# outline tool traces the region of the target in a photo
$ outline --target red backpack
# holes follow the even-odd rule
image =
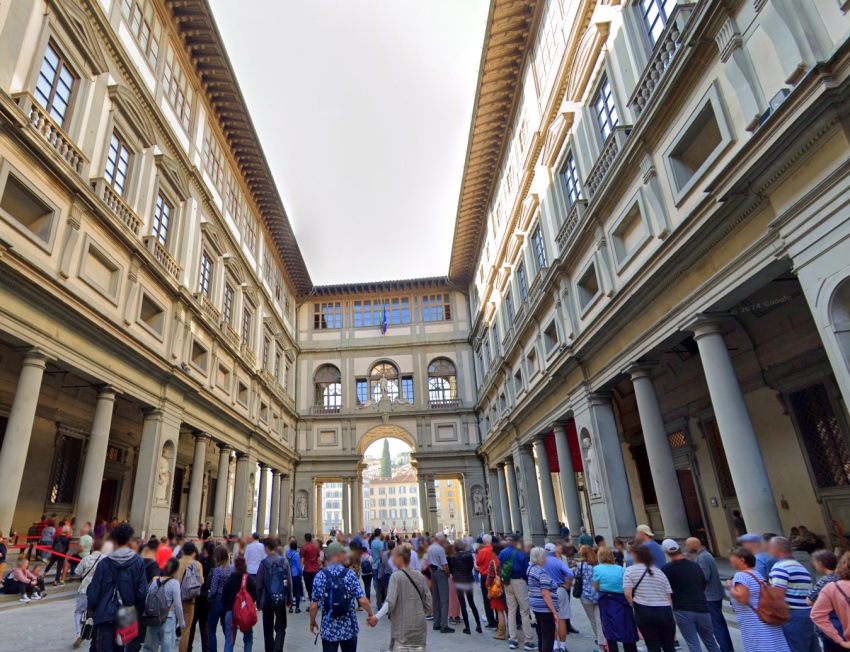
[[[235,627],[240,631],[244,633],[251,630],[258,623],[258,617],[255,604],[246,587],[248,577],[247,573],[242,576],[241,587],[235,598],[232,610],[232,621]]]

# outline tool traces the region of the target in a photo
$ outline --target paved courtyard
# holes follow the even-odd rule
[[[71,649],[74,640],[73,615],[74,603],[73,596],[69,595],[27,605],[0,608],[0,630],[3,642],[0,646],[2,650],[37,650],[48,652]],[[491,633],[486,630],[481,634],[463,635],[460,626],[454,634],[439,634],[429,629],[428,652],[446,652],[459,649],[471,652],[480,652],[498,650],[508,651],[507,643],[494,641]],[[310,634],[308,624],[310,619],[305,611],[290,618],[284,650],[303,652],[322,650],[319,645],[314,646],[314,636]],[[361,631],[358,648],[370,652],[385,652],[389,641],[389,622],[383,620],[374,630],[365,624],[365,613],[360,613]],[[569,652],[592,652],[594,648],[594,639],[591,628],[583,610],[573,601],[574,624],[581,634],[569,636],[568,643]],[[265,650],[262,639],[262,628],[259,624],[254,631],[254,649],[258,652]],[[731,629],[733,641],[738,650],[744,650],[738,629]],[[193,650],[197,652],[201,651],[200,640],[196,638]],[[241,636],[235,649],[243,650]],[[480,594],[475,601],[481,611]],[[645,647],[640,644],[639,649],[645,652]],[[219,652],[223,647],[219,641]]]

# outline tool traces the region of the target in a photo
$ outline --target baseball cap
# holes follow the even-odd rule
[[[556,551],[556,547],[554,543],[546,543],[544,547],[544,549],[548,552],[554,552]]]
[[[345,552],[345,548],[340,542],[335,541],[327,546],[326,551],[326,556],[329,558]]]
[[[761,535],[754,533],[746,533],[737,539],[738,543],[761,543],[762,539]]]
[[[637,532],[640,532],[647,535],[651,537],[655,536],[653,532],[649,526],[647,525],[639,525],[636,529]]]
[[[673,539],[668,538],[663,540],[662,547],[666,552],[671,553],[679,552],[680,548],[679,544]]]

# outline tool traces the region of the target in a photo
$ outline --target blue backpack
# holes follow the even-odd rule
[[[287,602],[288,594],[286,587],[286,582],[281,565],[277,562],[271,563],[264,559],[262,563],[266,570],[265,593],[264,606],[278,606],[283,605]]]
[[[373,568],[371,559],[368,555],[361,558],[361,575],[367,575],[371,576],[373,573]]]
[[[346,585],[345,580],[349,570],[344,570],[340,575],[332,575],[326,568],[321,571],[325,575],[327,582],[327,592],[323,607],[323,612],[326,617],[335,618],[345,617],[349,615],[349,611],[352,601],[352,597]]]

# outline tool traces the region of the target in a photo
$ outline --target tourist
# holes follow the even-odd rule
[[[391,650],[398,652],[411,649],[425,649],[427,633],[427,622],[426,617],[432,610],[432,598],[423,575],[410,567],[411,546],[403,545],[394,548],[392,562],[397,571],[391,576],[387,592],[387,597],[379,611],[367,621],[371,626],[375,626],[378,620],[388,614],[391,620]]]
[[[213,555],[215,547],[213,541],[203,541],[201,555],[199,561],[201,565],[203,578],[204,578],[199,597],[195,600],[195,608],[193,618],[188,622],[188,633],[185,629],[182,634],[188,638],[188,649],[192,651],[196,627],[200,629],[200,638],[203,652],[208,652],[209,647],[208,628],[208,623],[210,606],[208,596],[213,570],[215,566]]]
[[[765,578],[755,569],[756,561],[754,554],[744,547],[739,547],[730,554],[729,560],[735,570],[735,574],[727,583],[732,603],[743,641],[745,652],[790,652],[781,626],[766,624],[759,619],[757,613],[762,587],[766,582]]]
[[[805,552],[812,554],[816,551],[824,548],[823,541],[816,535],[810,531],[808,529],[805,525],[800,525],[799,528],[800,544],[800,548]]]
[[[363,585],[365,597],[371,602],[371,592],[374,569],[370,550],[367,545],[362,545],[361,552],[361,577]]]
[[[719,652],[719,647],[715,639],[714,629],[705,594],[707,580],[700,566],[694,561],[685,558],[678,543],[671,539],[666,539],[661,543],[670,561],[660,569],[666,575],[672,592],[672,604],[675,621],[685,640],[690,652],[701,652],[700,640],[708,652]]]
[[[315,577],[309,611],[310,619],[310,631],[314,634],[321,633],[323,652],[355,652],[359,630],[356,612],[357,602],[368,612],[370,626],[374,626],[373,613],[371,606],[364,593],[359,581],[351,570],[344,568],[345,550],[340,543],[334,542],[327,547],[326,556],[329,565]],[[321,626],[315,621],[320,605],[322,610]]]
[[[77,637],[72,647],[79,648],[83,642],[81,635],[83,625],[86,619],[88,606],[87,591],[92,581],[96,568],[102,559],[104,559],[109,550],[104,551],[104,546],[110,546],[108,542],[99,539],[93,542],[92,550],[79,564],[78,569],[81,580],[76,596],[76,602],[74,615]]]
[[[756,561],[755,569],[762,577],[767,578],[773,566],[777,561],[767,550],[769,541],[772,535],[761,535],[753,533],[748,533],[738,538],[738,543],[752,554]]]
[[[479,613],[474,601],[473,592],[474,581],[473,574],[475,563],[475,559],[472,552],[461,539],[454,542],[453,554],[448,559],[448,564],[456,595],[459,602],[464,625],[463,634],[471,634],[467,605],[471,610],[476,623],[476,633],[482,633],[481,623]]]
[[[555,585],[557,611],[556,626],[556,634],[554,648],[558,650],[566,650],[566,641],[569,630],[573,629],[571,625],[571,606],[569,596],[569,592],[573,582],[574,574],[560,556],[557,545],[553,543],[547,543],[544,548],[546,555],[544,570],[551,578]]]
[[[373,579],[377,600],[379,577],[377,572],[381,557],[381,554],[385,548],[382,532],[380,528],[375,528],[369,542],[369,547],[372,560],[372,566],[375,571]]]
[[[289,613],[293,613],[293,604],[294,606],[294,613],[301,613],[300,605],[303,595],[303,573],[301,565],[300,556],[297,546],[297,542],[293,539],[288,544],[289,549],[286,552],[286,558],[290,568],[292,580],[293,603],[289,608]]]
[[[68,552],[70,547],[70,535],[64,524],[54,535],[51,547],[52,551],[49,562],[43,572],[45,578],[55,563],[56,569],[53,586],[65,586],[64,573],[67,569],[65,556]]]
[[[639,525],[636,530],[636,534],[634,540],[636,544],[643,544],[649,550],[652,555],[653,564],[660,569],[667,561],[665,553],[660,544],[653,538],[654,534],[649,526],[645,525]],[[631,552],[634,556],[634,551]]]
[[[251,542],[246,545],[244,553],[245,558],[249,575],[256,578],[259,571],[260,562],[267,556],[267,550],[263,542],[260,541],[260,536],[258,532],[253,532],[251,536]]]
[[[40,555],[43,561],[48,561],[52,555],[48,550],[44,550],[44,548],[52,549],[55,533],[56,535],[55,521],[52,517],[46,521],[45,527],[42,530],[39,540],[40,546],[43,548]]]
[[[813,606],[825,586],[830,583],[835,582],[839,579],[836,571],[838,563],[838,559],[832,551],[826,550],[818,550],[812,556],[812,560],[815,571],[821,577],[810,590],[807,596],[807,604]],[[835,650],[837,646],[834,641],[827,636],[821,628],[818,632],[825,651]],[[835,610],[830,615],[831,622],[838,631],[843,631],[843,626]],[[811,619],[815,619],[814,610]]]
[[[300,559],[302,564],[303,574],[308,599],[312,601],[312,589],[313,581],[320,569],[319,549],[313,541],[313,537],[311,533],[307,533],[303,536],[305,542],[301,549]]]
[[[207,597],[210,607],[207,624],[209,648],[210,652],[217,652],[217,631],[219,627],[224,627],[223,589],[226,582],[232,572],[230,568],[230,556],[226,546],[220,544],[215,547],[213,554],[214,567]]]
[[[243,555],[235,556],[233,564],[234,570],[226,580],[222,589],[222,603],[224,614],[224,652],[232,652],[235,645],[238,629],[233,619],[233,610],[236,599],[244,583],[245,588],[252,600],[256,603],[258,595],[255,579],[247,573],[247,563]],[[252,652],[253,644],[253,628],[243,632],[243,646],[245,652]],[[213,644],[211,635],[210,645]]]
[[[547,551],[541,547],[536,547],[531,550],[527,576],[528,594],[530,609],[534,612],[537,625],[538,643],[537,648],[541,652],[553,652],[555,640],[556,624],[559,618],[558,607],[557,584],[545,567],[547,563]]]
[[[164,569],[165,564],[173,555],[173,549],[171,543],[168,538],[162,536],[156,555],[156,560],[161,570]]]
[[[447,558],[443,544],[446,535],[439,533],[435,537],[428,550],[426,557],[431,577],[431,587],[433,603],[434,620],[433,629],[445,633],[452,633],[456,631],[448,626],[449,608],[449,571]]]
[[[277,553],[277,541],[270,537],[263,542],[265,558],[261,561],[256,579],[258,596],[258,609],[262,610],[262,618],[264,638],[264,651],[269,652],[283,652],[287,623],[286,609],[293,604],[293,583],[290,566],[287,560]]]
[[[583,545],[587,545],[593,547],[594,543],[593,537],[589,534],[583,525],[580,529],[580,535],[578,541],[579,546]]]
[[[535,650],[537,645],[532,638],[532,632],[528,594],[528,588],[526,579],[528,570],[528,558],[524,551],[520,535],[511,535],[509,544],[499,553],[500,575],[504,588],[508,610],[507,621],[510,649],[517,649],[518,645],[517,630],[517,612],[519,612],[524,640],[524,650]]]
[[[615,538],[613,542],[613,552],[616,563],[621,566],[625,565],[626,550],[623,541],[619,538]]]
[[[41,600],[44,592],[44,584],[43,580],[29,570],[29,561],[21,554],[18,559],[16,567],[11,573],[9,581],[17,582],[18,593],[21,595],[20,602],[25,603],[35,600]],[[4,587],[4,591],[9,591],[9,587]]]
[[[581,604],[591,624],[595,638],[594,644],[599,648],[600,652],[605,651],[604,636],[598,603],[600,595],[594,586],[593,578],[594,568],[598,563],[597,552],[590,546],[581,546],[578,553],[578,561],[574,570],[575,578],[573,586],[573,596],[578,592]]]
[[[486,578],[485,583],[487,588],[487,592],[485,600],[489,600],[490,606],[493,611],[497,627],[497,633],[492,637],[496,640],[507,640],[506,625],[506,619],[507,605],[505,599],[504,591],[500,576],[500,564],[498,555],[503,546],[499,541],[492,540],[492,549],[493,553],[486,572]]]
[[[769,544],[769,554],[777,560],[770,571],[769,583],[782,591],[790,612],[790,619],[782,628],[789,647],[792,652],[818,652],[820,648],[814,631],[811,625],[811,608],[807,602],[807,596],[812,587],[812,579],[808,570],[793,557],[793,550],[787,538],[777,536],[772,538]]]
[[[3,536],[2,531],[0,531],[0,586],[3,583],[5,575],[5,571],[7,563],[8,549],[6,543],[6,541]]]
[[[732,515],[732,524],[734,533],[736,538],[739,538],[743,536],[747,533],[747,530],[745,522],[739,510],[733,510]]]
[[[154,577],[160,576],[161,572],[160,566],[156,559],[158,555],[160,544],[159,540],[154,537],[145,544],[140,553],[144,561],[145,565],[146,581],[148,586]]]
[[[386,548],[381,552],[379,563],[377,567],[378,582],[377,587],[376,602],[379,609],[386,597],[389,581],[393,571],[391,560],[391,552],[395,546],[395,541],[390,540],[386,542]]]
[[[626,599],[633,605],[635,613],[635,621],[646,644],[648,652],[675,652],[676,623],[671,606],[671,587],[666,575],[656,566],[651,547],[642,544],[635,546],[632,553],[636,563],[624,571],[623,586]]]
[[[93,613],[94,632],[93,637],[93,646],[100,652],[111,650],[116,644],[116,635],[124,634],[118,626],[119,598],[121,604],[127,607],[135,606],[136,614],[142,614],[148,588],[143,561],[131,547],[132,539],[135,532],[129,522],[116,525],[108,534],[114,548],[100,564],[87,591],[88,610]]]
[[[723,609],[723,603],[725,592],[721,582],[716,561],[709,551],[702,546],[702,542],[696,536],[686,539],[686,544],[690,557],[700,567],[706,582],[704,594],[711,619],[715,640],[721,652],[733,652],[733,645]]]
[[[495,557],[493,550],[493,537],[488,534],[482,536],[482,542],[476,553],[475,562],[475,566],[480,578],[480,587],[482,595],[486,620],[486,628],[492,630],[497,628],[497,620],[496,615],[491,606],[488,594],[487,579],[488,568]]]
[[[167,605],[167,616],[162,624],[156,624],[146,623],[146,632],[144,643],[143,652],[156,652],[160,649],[164,652],[172,652],[175,642],[175,638],[180,638],[182,630],[185,626],[184,614],[182,610],[181,591],[180,584],[174,577],[179,567],[179,561],[173,558],[167,561],[161,576],[154,579],[148,588],[148,596],[157,595],[157,604],[161,603]]]
[[[189,623],[193,623],[196,599],[200,596],[204,580],[203,569],[198,559],[198,551],[194,542],[188,541],[182,545],[182,555],[178,561],[178,568],[174,576],[176,580],[180,583],[183,615]],[[180,638],[179,652],[188,652],[189,636]]]
[[[824,645],[824,652],[838,652],[846,648],[850,648],[850,624],[850,553],[844,553],[833,572],[823,578],[832,577],[824,584],[818,583],[820,589],[814,601],[814,606],[811,612],[811,618],[821,633]],[[833,560],[822,556],[827,550],[819,550],[813,555],[821,558],[814,563],[827,571]]]
[[[625,652],[637,652],[638,631],[634,619],[633,611],[625,597],[623,581],[625,570],[617,564],[610,548],[603,548],[598,554],[598,565],[594,566],[593,577],[594,587],[598,594],[598,602],[604,637],[609,652],[618,652],[618,643],[622,643]]]
[[[86,522],[81,529],[77,548],[75,552],[75,556],[82,560],[91,553],[94,540],[90,533],[92,528],[91,523],[90,522]],[[72,575],[76,574],[77,563],[75,563]]]

